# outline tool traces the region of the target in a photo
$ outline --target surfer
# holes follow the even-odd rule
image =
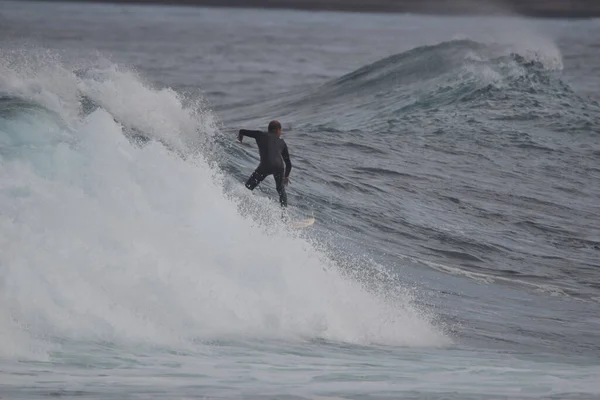
[[[260,161],[258,166],[248,179],[245,185],[248,189],[252,190],[269,175],[273,174],[275,181],[277,191],[279,195],[280,205],[287,208],[287,195],[284,187],[289,183],[289,177],[292,167],[287,146],[281,135],[282,131],[281,124],[274,120],[269,123],[268,128],[268,132],[240,129],[238,135],[238,139],[241,143],[244,136],[251,137],[255,139],[259,149]]]

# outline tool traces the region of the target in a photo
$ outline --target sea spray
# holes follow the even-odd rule
[[[215,135],[196,129],[210,127],[213,117],[179,107],[173,91],[148,89],[134,74],[123,73],[117,67],[99,74],[52,74],[47,85],[43,74],[45,63],[38,74],[20,74],[18,64],[13,69],[12,85],[1,88],[8,95],[37,104],[43,111],[24,110],[2,119],[2,139],[23,135],[29,140],[3,145],[0,173],[0,229],[3,238],[0,256],[0,288],[6,307],[2,319],[2,353],[11,356],[15,337],[45,345],[46,355],[64,340],[75,341],[162,345],[174,348],[225,337],[237,340],[271,337],[292,340],[319,338],[342,342],[394,344],[409,346],[440,346],[449,342],[426,316],[411,306],[409,297],[390,302],[362,287],[361,283],[344,276],[338,264],[310,242],[275,225],[271,230],[239,212],[239,200],[224,193],[222,182],[227,177],[207,163],[200,152],[193,151],[182,157],[182,149],[197,146],[196,134]],[[126,137],[124,125],[135,126],[152,140],[141,146]],[[77,110],[72,100],[83,96],[93,99],[99,106],[87,114]],[[61,101],[51,101],[51,112],[43,98],[63,100],[61,93],[52,92],[58,80],[67,85],[65,110],[60,109]],[[15,87],[28,88],[30,76],[35,76],[37,89],[28,95],[10,92]],[[137,109],[126,109],[135,99],[131,92],[138,90]],[[146,132],[149,117],[161,124]],[[55,120],[65,112],[62,124]],[[174,152],[164,141],[180,150]]]

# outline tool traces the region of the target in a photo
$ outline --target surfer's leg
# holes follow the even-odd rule
[[[268,175],[263,173],[258,169],[256,169],[251,175],[248,179],[245,185],[247,189],[254,190],[257,185],[264,180],[264,178]]]
[[[280,205],[283,207],[287,207],[287,195],[285,189],[285,185],[283,181],[284,175],[284,170],[282,169],[280,170],[279,170],[274,173],[274,177],[276,185],[276,188],[279,195],[280,201]]]

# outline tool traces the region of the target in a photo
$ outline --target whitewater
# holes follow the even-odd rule
[[[72,396],[94,399],[165,398],[317,398],[592,399],[600,396],[598,259],[600,240],[598,228],[600,99],[591,87],[600,81],[592,74],[600,65],[585,39],[600,31],[598,22],[499,20],[254,10],[3,2],[0,48],[0,398],[19,399]],[[294,164],[289,190],[292,216],[316,215],[316,226],[301,231],[282,224],[272,181],[251,194],[242,184],[258,160],[255,145],[234,142],[237,128],[261,129],[272,118],[281,119]]]

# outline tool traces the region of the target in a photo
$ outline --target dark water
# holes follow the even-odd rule
[[[0,310],[1,360],[0,390],[15,398],[72,395],[94,398],[172,397],[249,398],[593,398],[598,395],[600,208],[599,22],[494,18],[456,18],[279,11],[25,3],[2,3],[0,83],[0,230],[0,290],[6,305]],[[288,233],[277,223],[274,184],[268,179],[251,197],[242,184],[257,163],[256,145],[234,141],[237,128],[263,129],[272,118],[281,120],[294,165],[288,192],[293,214],[316,216],[314,229]]]

